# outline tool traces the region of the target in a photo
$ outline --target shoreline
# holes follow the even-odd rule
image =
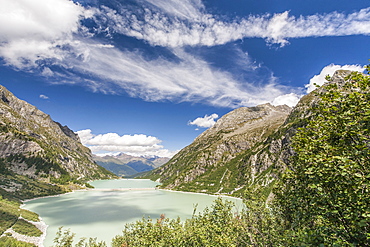
[[[225,197],[234,199],[243,200],[242,198],[230,196],[230,195],[214,194],[210,194],[199,192],[195,192],[181,191],[166,189],[157,189],[159,190],[171,192],[186,193],[191,194],[206,195],[216,197]]]
[[[25,209],[27,201],[28,202],[40,199],[58,197],[81,191],[81,192],[96,191],[138,191],[142,190],[155,191],[171,192],[188,194],[201,195],[205,195],[210,196],[216,198],[220,197],[227,200],[228,198],[239,201],[243,204],[243,198],[234,197],[229,195],[213,194],[209,194],[200,192],[196,192],[180,191],[168,189],[159,189],[157,186],[152,188],[110,188],[108,189],[104,188],[98,189],[100,188],[90,188],[73,190],[65,193],[47,196],[38,197],[30,199],[23,200],[19,208]],[[34,224],[38,228],[44,233],[39,237],[30,237],[18,234],[16,238],[16,234],[12,234],[14,238],[19,239],[17,240],[23,241],[27,240],[34,244],[39,247],[44,247],[44,242],[46,238],[48,225],[43,220],[39,215],[40,223],[40,224],[45,226],[40,228]],[[109,179],[112,180],[138,180],[136,179]],[[38,238],[38,241],[35,243],[33,238]],[[235,204],[236,207],[239,207],[239,205]],[[10,228],[6,231],[11,230]]]
[[[48,225],[43,220],[39,215],[39,221],[37,222],[28,220],[20,216],[18,219],[22,219],[38,228],[42,233],[40,236],[32,236],[24,235],[14,231],[12,227],[11,227],[5,231],[4,232],[0,237],[7,236],[8,234],[12,235],[9,237],[11,237],[19,241],[20,241],[33,244],[37,246],[38,247],[44,247],[44,242],[46,238]]]

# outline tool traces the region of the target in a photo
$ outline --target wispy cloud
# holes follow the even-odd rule
[[[188,46],[213,46],[230,42],[235,40],[254,37],[266,39],[270,43],[284,45],[292,38],[324,36],[352,35],[356,34],[369,35],[370,8],[347,14],[334,12],[320,15],[292,17],[288,12],[245,17],[237,20],[225,21],[220,17],[207,13],[200,0],[171,0],[167,1],[137,0],[142,6],[137,10],[125,7],[115,10],[102,6],[98,8],[85,8],[69,0],[43,0],[25,1],[15,0],[13,1],[0,1],[0,23],[7,23],[0,26],[0,57],[10,66],[29,71],[37,71],[54,83],[80,84],[104,93],[120,93],[124,91],[135,97],[139,97],[148,101],[157,101],[164,100],[198,102],[220,106],[233,107],[253,105],[273,101],[277,98],[291,93],[290,89],[279,85],[276,79],[271,72],[264,78],[258,78],[258,69],[247,54],[240,51],[240,67],[247,68],[248,75],[241,79],[228,72],[215,67],[202,58],[189,52]],[[175,57],[175,61],[162,57],[148,58],[143,50],[129,50],[115,44],[113,39],[108,39],[114,34],[125,35],[139,39],[152,46],[162,46]],[[97,39],[96,32],[108,34],[104,42]],[[85,25],[85,21],[96,22],[93,28]]]
[[[123,8],[120,13],[106,7],[96,11],[96,15],[107,17],[102,19],[108,21],[107,23],[100,22],[101,25],[106,26],[116,32],[144,40],[153,45],[168,47],[191,46],[212,46],[225,44],[237,40],[247,38],[263,38],[269,43],[274,43],[283,46],[287,44],[289,39],[294,38],[336,36],[359,35],[369,35],[370,31],[368,27],[370,24],[370,8],[363,9],[359,11],[348,14],[336,12],[297,17],[289,15],[289,10],[281,13],[258,15],[260,16],[250,16],[236,20],[226,22],[220,17],[205,13],[193,8],[192,12],[195,18],[185,21],[177,15],[175,17],[167,15],[169,9],[161,4],[156,6],[158,6],[165,10],[165,13],[145,8],[145,11],[137,12]],[[175,8],[171,7],[175,14]],[[181,2],[174,0],[170,2]]]
[[[211,127],[216,123],[215,120],[216,119],[219,117],[217,114],[211,114],[210,116],[206,115],[203,117],[199,117],[192,121],[189,121],[188,125],[194,125],[203,128],[207,128]]]
[[[146,2],[151,4],[159,9],[169,15],[179,17],[177,18],[186,19],[196,20],[199,19],[202,15],[203,10],[204,12],[204,6],[201,0],[145,0]]]
[[[284,89],[275,84],[273,76],[267,78],[265,84],[258,87],[253,86],[253,81],[246,81],[240,82],[233,78],[233,75],[227,72],[215,69],[202,59],[186,52],[182,49],[178,49],[172,50],[181,61],[176,63],[162,58],[150,60],[144,59],[139,53],[124,51],[112,48],[97,48],[88,44],[80,44],[74,49],[79,51],[80,57],[83,61],[76,59],[68,61],[75,71],[81,71],[102,79],[97,81],[82,82],[96,90],[108,92],[124,90],[134,97],[139,97],[149,101],[157,101],[164,100],[198,102],[208,103],[212,105],[234,107],[245,105],[253,105],[268,102],[283,93]],[[252,71],[249,73],[256,73]]]
[[[104,153],[105,154],[121,152],[137,156],[148,155],[154,155],[162,157],[171,157],[177,152],[170,151],[166,149],[160,144],[162,141],[155,137],[142,134],[128,135],[123,135],[121,136],[116,133],[109,133],[96,135],[91,132],[90,128],[85,130],[77,131],[82,143],[91,149],[93,153],[100,154]]]

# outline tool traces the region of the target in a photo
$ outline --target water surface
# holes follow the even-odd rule
[[[142,219],[142,217],[150,217],[156,220],[162,214],[170,218],[175,218],[179,217],[182,219],[190,218],[193,213],[195,205],[197,205],[197,212],[202,211],[205,207],[210,206],[217,197],[200,194],[165,191],[164,190],[144,189],[142,188],[153,188],[158,184],[150,180],[124,179],[119,180],[105,180],[95,181],[91,183],[95,188],[104,190],[79,191],[54,197],[42,198],[26,202],[25,208],[38,213],[49,226],[47,232],[47,236],[45,242],[45,246],[51,246],[56,232],[60,226],[70,230],[76,234],[76,241],[82,237],[96,237],[100,240],[104,240],[109,245],[114,236],[120,234],[126,223],[130,223]],[[237,203],[237,208],[241,209],[242,205],[241,201],[233,198],[229,199]],[[108,188],[117,189],[129,189],[120,191],[115,190],[109,191]],[[143,190],[134,190],[139,187]]]

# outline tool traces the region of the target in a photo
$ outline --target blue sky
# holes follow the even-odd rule
[[[368,47],[370,39],[370,5],[368,0],[349,1],[315,0],[306,1],[294,0],[271,1],[263,0],[85,0],[2,0],[0,6],[0,84],[6,87],[18,97],[36,106],[57,121],[79,133],[82,142],[98,154],[124,152],[128,154],[170,156],[193,141],[198,135],[229,111],[242,106],[252,106],[265,103],[294,105],[300,97],[312,89],[312,83],[323,83],[325,75],[342,68],[360,71],[369,59]]]

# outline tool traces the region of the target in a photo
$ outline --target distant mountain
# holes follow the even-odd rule
[[[169,189],[217,194],[225,194],[237,196],[245,195],[247,191],[252,192],[259,188],[266,196],[270,194],[271,188],[278,174],[286,168],[293,153],[289,142],[299,127],[304,127],[313,105],[317,104],[318,100],[317,93],[313,92],[301,98],[297,106],[292,109],[287,106],[274,106],[267,104],[254,107],[243,107],[232,111],[219,119],[214,126],[210,128],[197,137],[193,143],[180,151],[165,165],[147,173],[141,177],[158,180],[162,183],[161,187]],[[331,79],[331,83],[341,84],[350,71],[337,71]]]
[[[62,126],[61,124],[54,121],[46,114],[26,102],[21,100],[16,97],[4,87],[0,85],[0,194],[6,196],[13,196],[22,199],[51,194],[60,193],[72,186],[81,186],[85,182],[92,179],[113,178],[114,174],[99,166],[93,161],[91,151],[82,145],[77,135],[66,126]]]
[[[108,155],[101,157],[96,155],[92,156],[96,163],[119,176],[126,177],[132,177],[139,173],[140,173],[152,170],[164,164],[169,161],[169,158],[161,157],[137,157],[122,153],[118,155]]]

